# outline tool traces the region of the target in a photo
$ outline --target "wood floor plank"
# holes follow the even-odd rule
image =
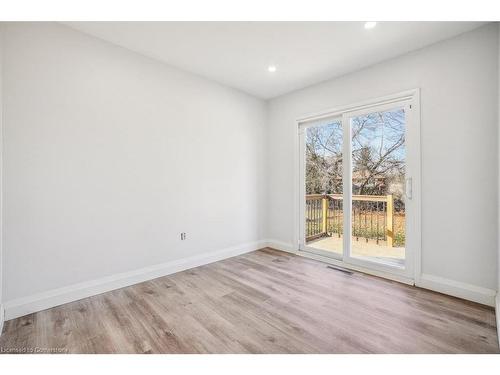
[[[321,262],[268,248],[67,304],[5,322],[4,331],[0,339],[1,352],[39,352],[82,353],[499,353],[494,312],[492,308],[414,287],[355,272],[351,275],[333,270]]]

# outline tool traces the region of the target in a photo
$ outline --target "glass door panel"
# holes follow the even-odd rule
[[[358,115],[350,117],[351,159],[351,228],[350,257],[404,269],[405,263],[406,214],[405,205],[405,189],[406,149],[405,139],[406,135],[406,124],[405,107]]]
[[[343,164],[342,156],[343,152],[343,134],[342,123],[340,119],[333,119],[305,128],[305,219],[305,245],[310,250],[315,250],[336,257],[341,257],[343,253]]]

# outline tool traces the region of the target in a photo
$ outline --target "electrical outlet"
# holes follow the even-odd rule
[[[185,232],[181,232],[180,236],[181,238],[181,240],[186,240],[186,233]]]

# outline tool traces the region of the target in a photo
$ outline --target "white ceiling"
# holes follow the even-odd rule
[[[342,75],[425,46],[475,28],[483,24],[478,22],[379,22],[374,29],[364,30],[364,22],[65,22],[66,25],[185,70],[241,90],[261,98],[267,99],[329,79]],[[276,73],[269,73],[267,68],[271,63],[277,66]]]

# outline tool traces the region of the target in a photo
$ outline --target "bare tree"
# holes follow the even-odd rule
[[[404,110],[396,110],[369,114],[365,116],[354,117],[351,122],[353,177],[353,188],[355,194],[380,194],[394,193],[399,196],[403,193],[391,187],[402,183],[404,176],[405,143]],[[306,144],[306,188],[307,194],[322,193],[342,193],[342,125],[338,122],[333,122],[325,126],[312,127],[307,129]]]
[[[340,193],[342,190],[342,129],[339,122],[335,122],[326,126],[308,128],[307,132],[306,147],[306,190],[308,194],[327,193]]]

